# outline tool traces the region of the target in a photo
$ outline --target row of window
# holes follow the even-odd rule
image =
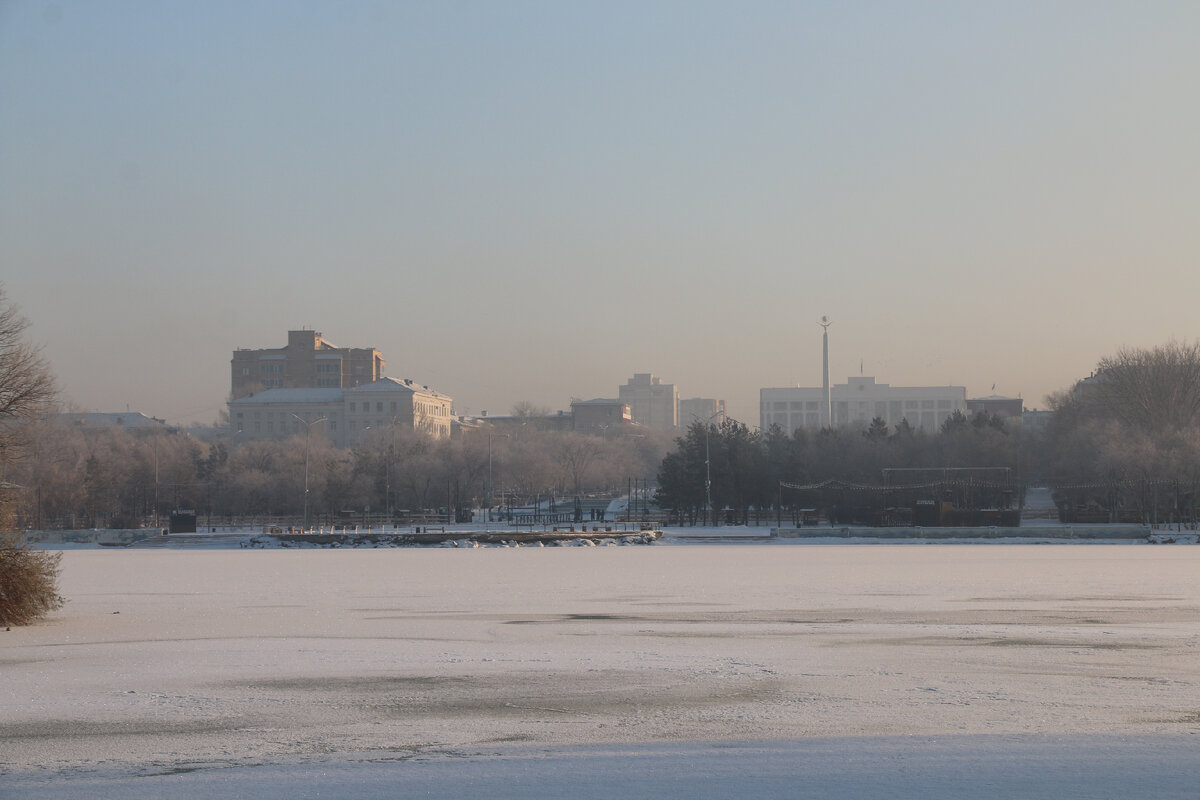
[[[274,413],[270,413],[265,421],[259,417],[259,412],[254,412],[254,418],[250,422],[250,430],[255,433],[273,434],[277,432],[299,434],[305,428],[300,421],[293,418],[276,420]],[[348,419],[346,425],[348,431],[373,429],[382,430],[389,424],[390,420]],[[430,420],[422,420],[417,423],[420,429],[436,432],[447,427]],[[332,416],[324,420],[325,429],[331,433],[338,431],[338,420]],[[238,412],[236,416],[235,429],[240,432],[246,430],[242,412]]]
[[[786,432],[802,427],[811,428],[823,426],[826,422],[822,414],[809,412],[797,413],[777,413],[764,414],[764,426],[777,425]],[[881,414],[873,415],[895,425],[905,418],[912,426],[934,431],[951,416],[950,412],[942,411],[919,411],[889,418]],[[834,425],[843,425],[852,423],[866,425],[870,420],[867,414],[860,413],[852,417],[846,408],[835,409]]]
[[[835,401],[835,407],[844,408],[851,402],[857,403],[856,408],[867,408],[872,402],[878,416],[884,416],[888,410],[893,414],[903,411],[922,410],[948,410],[953,408],[953,402],[949,399],[925,399],[921,400],[858,401]],[[787,411],[796,412],[819,411],[823,404],[819,401],[774,401],[770,404],[772,411],[779,412]]]
[[[369,413],[371,409],[371,402],[365,402],[357,403],[355,402],[349,402],[349,412],[353,413],[357,411],[360,404],[361,410],[364,413]],[[378,400],[375,404],[375,409],[376,413],[384,413],[384,402]],[[390,403],[390,410],[393,415],[397,413],[398,409],[398,405],[395,400]]]
[[[439,416],[449,416],[449,408],[443,404],[416,403],[414,409],[416,414],[422,417]]]

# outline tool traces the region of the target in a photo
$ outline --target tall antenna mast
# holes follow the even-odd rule
[[[827,316],[823,316],[818,324],[823,328],[822,354],[822,366],[824,409],[824,414],[826,427],[833,428],[831,397],[829,376],[828,335],[828,329],[833,322]]]

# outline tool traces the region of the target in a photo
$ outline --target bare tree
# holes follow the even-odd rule
[[[522,419],[548,415],[552,412],[548,407],[542,406],[528,400],[517,401],[512,407],[511,415]]]
[[[20,313],[18,307],[7,300],[4,289],[0,285],[0,472],[8,460],[16,456],[19,448],[28,441],[28,427],[24,425],[49,407],[57,394],[56,385],[48,364],[41,356],[38,348],[29,342],[24,334],[29,323]]]
[[[561,479],[565,488],[575,495],[581,494],[586,479],[594,463],[601,455],[605,448],[605,441],[597,436],[591,436],[573,432],[565,432],[552,439],[552,454],[561,471]]]
[[[1186,343],[1173,342],[1151,349],[1125,349],[1100,361],[1093,376],[1078,383],[1071,390],[1051,397],[1051,404],[1064,425],[1091,419],[1115,420],[1123,425],[1154,433],[1170,430],[1184,430],[1200,426],[1200,342]]]
[[[28,441],[33,419],[49,406],[56,394],[55,384],[48,365],[24,335],[29,323],[9,301],[0,286],[0,530],[8,527],[13,489],[3,477],[6,465]],[[24,624],[60,606],[63,601],[56,590],[60,555],[28,549],[13,533],[0,538],[0,624]]]

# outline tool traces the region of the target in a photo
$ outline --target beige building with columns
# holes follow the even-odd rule
[[[320,431],[337,447],[351,446],[369,430],[382,430],[395,426],[423,432],[435,438],[449,438],[451,428],[452,398],[410,380],[384,379],[349,388],[276,388],[228,401],[230,427],[239,435],[249,438],[285,438],[305,432],[311,422],[313,433]]]

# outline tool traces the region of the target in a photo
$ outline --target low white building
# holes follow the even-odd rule
[[[234,431],[250,438],[284,438],[305,432],[310,422],[338,447],[345,447],[351,444],[368,429],[380,430],[394,425],[422,431],[435,438],[450,437],[452,398],[409,380],[383,378],[374,382],[348,388],[274,388],[228,402],[230,423]]]
[[[833,426],[867,427],[876,416],[893,427],[905,419],[913,428],[933,432],[939,430],[943,422],[957,411],[966,414],[966,388],[961,386],[923,387],[898,387],[876,382],[874,377],[850,377],[845,384],[836,384],[830,387]],[[764,431],[774,423],[789,434],[800,428],[818,429],[826,425],[824,390],[819,387],[783,387],[760,389],[760,425]]]

